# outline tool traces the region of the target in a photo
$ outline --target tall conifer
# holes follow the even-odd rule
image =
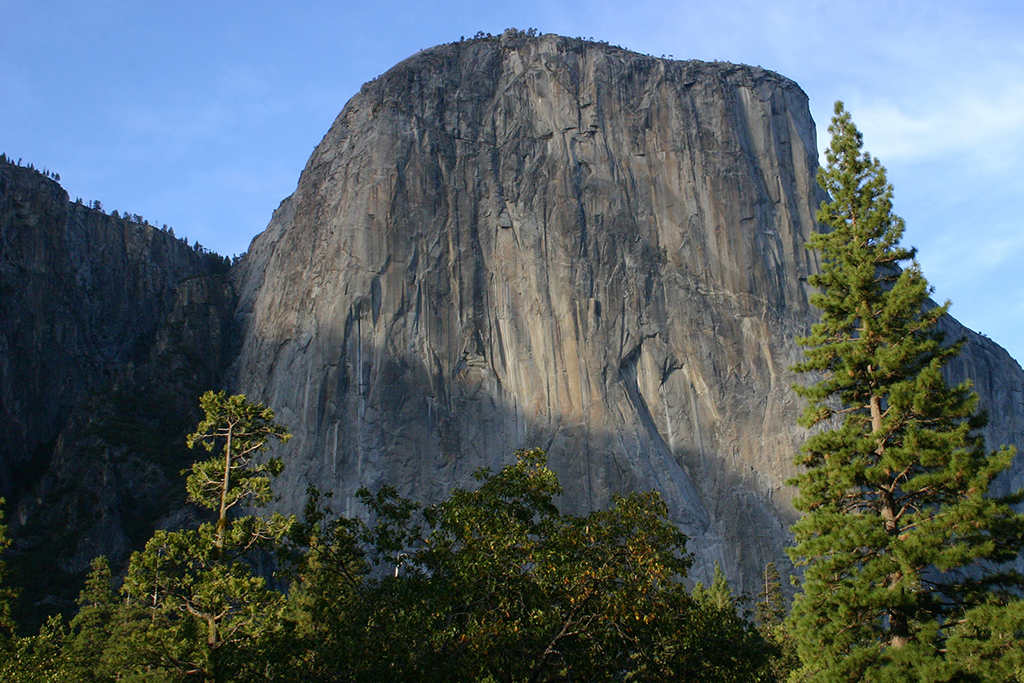
[[[1019,604],[1013,592],[1023,586],[1020,575],[995,565],[1016,558],[1024,545],[1024,518],[1009,507],[1022,496],[989,497],[991,480],[1009,466],[1015,451],[1009,447],[989,454],[978,431],[985,423],[970,383],[947,386],[940,370],[961,349],[962,341],[946,344],[938,326],[950,303],[936,306],[928,299],[931,290],[914,258],[915,250],[899,246],[905,224],[892,213],[892,188],[880,163],[863,150],[862,136],[839,101],[829,131],[833,138],[818,180],[832,197],[817,214],[825,229],[814,235],[807,246],[822,254],[822,271],[808,280],[819,291],[810,299],[823,313],[809,336],[799,340],[806,357],[794,370],[817,373],[817,383],[795,389],[810,402],[800,424],[817,428],[795,461],[806,469],[792,482],[800,487],[795,506],[805,514],[793,527],[797,543],[789,554],[804,571],[803,593],[796,599],[790,618],[804,666],[797,679],[813,681],[892,681],[957,680],[959,664],[946,654],[946,642],[977,608]]]

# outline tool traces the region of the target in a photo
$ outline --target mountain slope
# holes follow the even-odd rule
[[[24,590],[18,604],[27,623],[71,604],[80,586],[75,582],[96,555],[105,554],[116,565],[148,538],[156,524],[168,524],[167,515],[180,514],[184,505],[180,472],[194,457],[184,446],[184,437],[199,419],[197,398],[202,391],[222,386],[224,369],[235,353],[234,294],[223,257],[197,251],[163,231],[72,202],[58,183],[33,170],[0,160],[0,497],[4,497],[15,542],[11,559],[14,584]]]

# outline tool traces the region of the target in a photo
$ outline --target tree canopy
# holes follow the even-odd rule
[[[685,551],[685,538],[668,519],[665,505],[656,493],[638,493],[616,499],[611,508],[579,517],[559,513],[553,500],[562,490],[541,451],[519,451],[517,462],[497,472],[478,472],[479,488],[455,490],[442,502],[419,510],[390,491],[362,497],[377,522],[372,526],[315,515],[304,533],[313,552],[303,553],[298,593],[314,618],[304,628],[307,641],[304,680],[328,680],[345,670],[344,680],[377,681],[389,673],[403,680],[451,681],[671,680],[756,681],[772,650],[748,621],[741,617],[723,576],[714,588],[715,599],[685,589],[683,581],[692,559]]]
[[[213,456],[192,466],[187,484],[189,500],[213,511],[214,518],[194,528],[158,531],[131,559],[119,591],[106,559],[98,558],[79,598],[79,612],[68,625],[55,617],[35,636],[11,640],[0,673],[11,681],[84,680],[377,682],[383,680],[514,682],[695,680],[731,682],[773,680],[769,661],[778,648],[765,640],[743,614],[721,571],[710,586],[688,591],[684,583],[691,561],[684,535],[669,521],[667,508],[656,492],[634,493],[614,499],[610,507],[581,516],[561,514],[555,502],[562,489],[540,450],[519,451],[515,462],[497,472],[479,471],[475,487],[454,490],[445,500],[424,507],[402,497],[390,486],[358,492],[364,515],[343,518],[330,511],[331,496],[312,489],[303,519],[243,513],[272,499],[272,481],[283,465],[258,453],[271,440],[288,438],[271,411],[240,396],[206,393],[202,401],[206,416],[188,442],[208,446]]]

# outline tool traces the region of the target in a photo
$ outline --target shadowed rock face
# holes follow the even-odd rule
[[[245,342],[237,368],[239,387],[273,406],[297,437],[290,444],[283,506],[298,509],[307,481],[338,492],[343,511],[357,513],[352,494],[359,487],[390,483],[419,500],[437,499],[480,467],[507,464],[515,447],[543,447],[565,486],[564,506],[573,512],[604,506],[615,493],[652,488],[660,490],[698,555],[697,578],[719,560],[740,589],[756,591],[765,562],[781,560],[793,514],[785,483],[804,432],[794,424],[800,408],[788,367],[802,357],[793,337],[806,333],[817,314],[808,304],[805,278],[817,265],[804,247],[823,193],[816,184],[815,132],[804,93],[793,82],[760,68],[655,59],[610,47],[552,36],[506,37],[448,45],[418,53],[367,85],[349,102],[307,164],[297,188],[250,250],[239,275]],[[1006,354],[970,362],[1021,374]],[[1020,434],[1020,391],[1005,435]]]
[[[104,553],[116,567],[147,540],[155,527],[182,522],[184,500],[182,470],[195,458],[184,446],[184,437],[201,417],[196,400],[202,391],[222,385],[223,372],[238,351],[233,319],[235,301],[224,258],[192,249],[168,233],[71,202],[59,184],[37,172],[0,160],[0,493],[15,544],[8,556],[12,584],[21,590],[15,614],[29,633],[53,610],[70,608],[81,585],[77,582],[94,557]]]
[[[208,374],[214,374],[232,358],[228,337],[233,300],[212,265],[221,265],[221,257],[197,252],[165,232],[73,203],[58,183],[35,171],[2,161],[0,165],[0,497],[16,495],[28,461],[44,466],[69,413],[94,394],[128,382],[125,376],[154,357],[186,351],[198,359]],[[178,368],[165,362],[161,366],[166,382]]]

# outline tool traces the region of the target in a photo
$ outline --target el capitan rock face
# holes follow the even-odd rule
[[[784,561],[793,492],[784,485],[805,431],[794,423],[803,405],[793,393],[790,366],[803,357],[794,340],[816,320],[804,279],[818,266],[804,246],[824,195],[816,183],[815,133],[804,94],[795,83],[761,68],[656,59],[588,41],[511,34],[426,49],[365,86],[347,105],[310,159],[297,187],[228,278],[219,257],[198,253],[166,233],[72,204],[55,182],[9,164],[0,170],[0,491],[7,495],[16,546],[10,565],[32,585],[34,561],[74,573],[99,551],[122,558],[157,526],[176,525],[186,516],[178,473],[190,457],[182,438],[195,423],[199,393],[225,384],[271,406],[296,436],[280,451],[288,465],[276,484],[287,512],[300,512],[308,483],[335,492],[334,509],[357,515],[356,488],[389,483],[423,503],[440,498],[482,466],[500,468],[519,447],[543,447],[565,487],[563,509],[578,512],[605,505],[616,492],[657,488],[697,554],[694,578],[707,580],[717,559],[739,590],[757,592],[764,563]],[[1024,443],[1024,371],[997,345],[949,320],[950,337],[968,336],[964,354],[946,373],[954,382],[971,376],[990,415],[989,444]],[[1024,466],[1019,458],[1000,486],[1024,488]],[[32,600],[55,604],[44,586]],[[78,591],[74,582],[62,580],[69,600]]]
[[[789,388],[800,379],[787,369],[803,357],[793,338],[806,333],[818,314],[808,303],[806,277],[817,265],[804,247],[824,192],[817,186],[815,134],[805,95],[794,82],[756,67],[654,59],[608,46],[553,36],[530,38],[508,34],[499,39],[466,41],[420,52],[367,85],[348,103],[308,162],[293,196],[286,199],[237,272],[245,340],[237,369],[238,387],[272,406],[295,434],[281,488],[286,509],[298,509],[308,482],[336,491],[335,507],[354,515],[356,488],[391,483],[418,500],[438,499],[481,466],[497,468],[511,461],[515,447],[544,447],[565,488],[564,508],[579,512],[606,505],[612,495],[635,489],[659,489],[697,554],[696,578],[707,578],[718,560],[739,589],[756,593],[765,562],[782,562],[789,537],[792,459],[806,433],[794,423],[802,405]],[[975,334],[953,376],[969,368],[989,378],[979,386],[995,417],[991,434],[999,443],[1022,441],[1024,374],[1002,350]],[[954,335],[967,332],[950,320]]]
[[[788,537],[790,460],[804,434],[793,422],[799,408],[788,367],[802,356],[792,339],[808,330],[814,318],[804,279],[816,266],[804,246],[823,194],[815,183],[816,147],[806,97],[796,84],[762,68],[657,59],[602,45],[552,36],[507,37],[437,47],[415,55],[367,85],[348,103],[308,163],[294,195],[283,203],[267,231],[255,240],[244,263],[240,286],[245,340],[238,368],[238,387],[272,406],[294,433],[284,485],[286,507],[296,509],[308,481],[337,491],[336,506],[354,513],[352,495],[358,487],[391,483],[418,500],[436,499],[482,466],[501,467],[518,447],[543,447],[565,486],[564,506],[576,512],[607,504],[612,494],[654,487],[663,493],[704,569],[717,560],[749,590],[767,561],[779,561]]]

